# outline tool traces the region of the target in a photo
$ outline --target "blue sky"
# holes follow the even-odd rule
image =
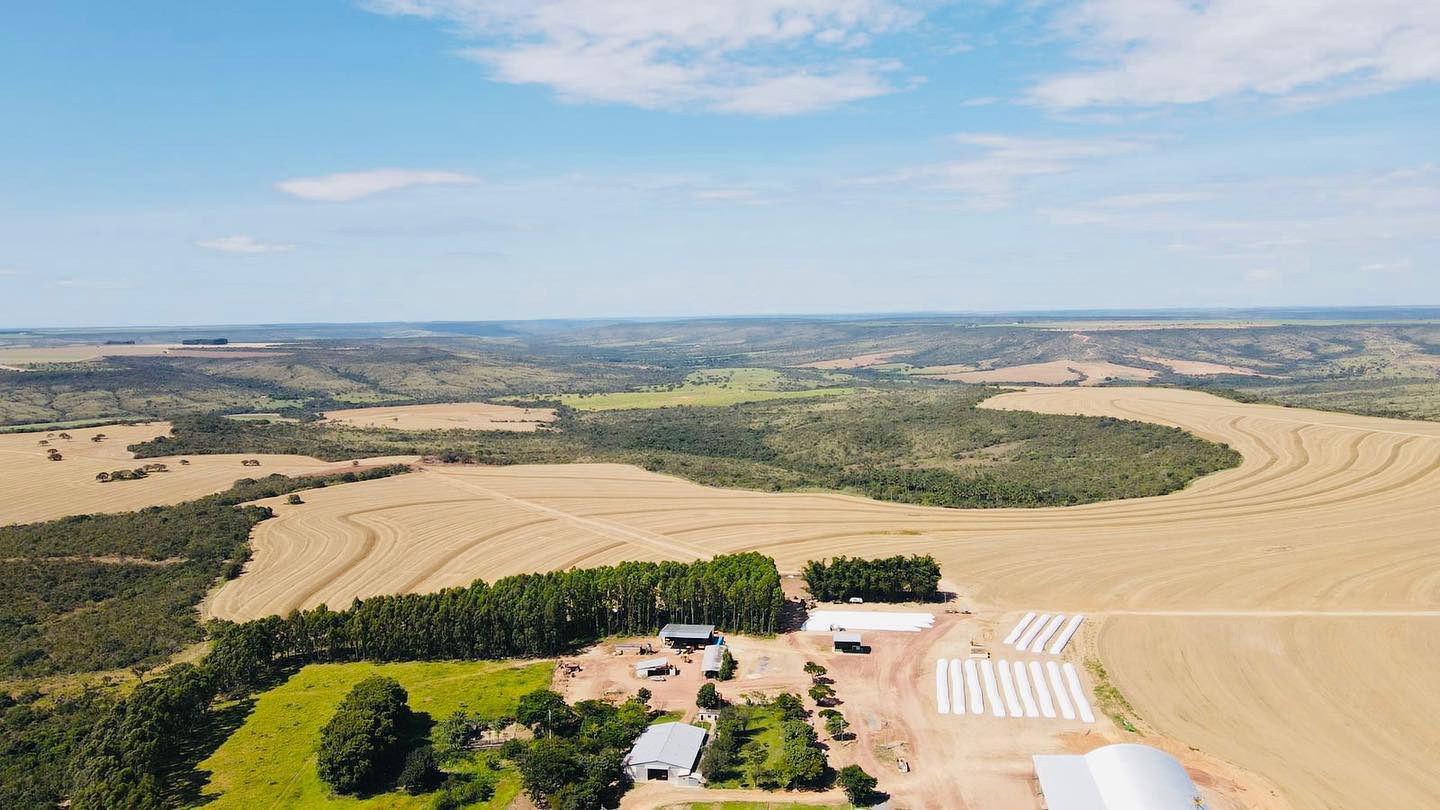
[[[0,327],[1117,307],[1440,304],[1440,5],[1393,0],[1101,0],[949,3],[894,0],[632,0],[343,0],[121,3],[56,0],[9,8],[0,45]]]

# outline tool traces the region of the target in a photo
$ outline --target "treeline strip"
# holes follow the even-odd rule
[[[209,706],[218,696],[242,697],[266,685],[292,667],[314,661],[373,660],[492,659],[554,655],[605,635],[653,633],[669,621],[712,623],[725,631],[767,634],[775,630],[783,600],[779,574],[772,559],[754,552],[689,563],[630,562],[608,567],[516,576],[427,595],[386,596],[357,601],[346,611],[331,611],[324,607],[239,624],[213,623],[213,650],[198,666],[184,665],[139,688],[116,705],[87,738],[74,762],[73,810],[119,807],[159,807],[169,788],[166,778],[184,752],[202,738],[213,721]]]
[[[840,556],[830,560],[809,561],[803,570],[810,594],[820,601],[842,601],[855,597],[871,601],[894,602],[917,601],[933,601],[939,597],[940,567],[932,555],[897,555],[888,558],[869,559]]]

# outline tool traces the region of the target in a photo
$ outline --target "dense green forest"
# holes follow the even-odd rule
[[[0,677],[9,678],[150,666],[162,662],[183,646],[202,639],[194,608],[219,578],[236,576],[249,556],[249,534],[254,525],[270,516],[269,508],[237,505],[284,493],[407,472],[409,468],[397,465],[324,476],[291,478],[279,475],[237,481],[230,490],[188,502],[124,513],[81,515],[33,524],[0,526]]]
[[[842,601],[854,597],[883,602],[933,601],[939,597],[938,585],[941,573],[937,561],[931,555],[897,555],[888,558],[866,559],[840,556],[830,560],[808,561],[803,570],[809,592],[819,601]]]
[[[195,761],[194,750],[214,730],[217,697],[243,698],[309,661],[527,657],[564,652],[609,633],[653,633],[670,620],[713,623],[728,632],[772,633],[783,598],[774,560],[751,552],[692,563],[625,563],[613,567],[511,577],[431,594],[358,600],[346,611],[319,609],[239,624],[215,623],[213,651],[198,665],[180,664],[111,705],[96,723],[94,714],[81,715],[90,729],[77,746],[73,728],[65,745],[53,719],[34,723],[27,736],[21,728],[17,744],[47,744],[54,753],[74,751],[69,763],[73,781],[53,778],[0,792],[4,806],[28,807],[52,804],[69,792],[76,810],[159,806],[183,788],[187,761]],[[589,756],[594,741],[580,740],[570,754]],[[528,760],[520,758],[521,772],[526,774]],[[553,752],[556,763],[565,752]]]
[[[1237,452],[1174,428],[1127,420],[982,409],[975,406],[999,389],[921,388],[856,394],[845,398],[757,402],[727,407],[688,407],[579,413],[562,408],[555,430],[533,433],[371,430],[305,423],[254,424],[210,416],[177,419],[173,436],[132,447],[140,456],[248,452],[301,453],[332,460],[389,454],[413,453],[453,461],[499,464],[604,461],[630,463],[711,485],[776,491],[815,488],[846,490],[881,499],[950,507],[1052,506],[1164,494],[1182,487],[1195,478],[1239,463]]]

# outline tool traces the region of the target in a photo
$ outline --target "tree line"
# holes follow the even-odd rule
[[[803,573],[812,596],[820,601],[835,602],[857,597],[870,601],[892,602],[931,601],[939,598],[940,567],[932,555],[897,555],[878,559],[868,559],[839,556],[831,560],[811,560],[804,566]]]

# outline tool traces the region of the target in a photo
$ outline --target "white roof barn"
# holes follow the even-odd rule
[[[642,734],[624,761],[625,770],[635,781],[662,780],[692,785],[699,784],[700,780],[695,772],[707,732],[702,728],[679,722],[670,722],[650,726]]]
[[[1105,746],[1083,755],[1036,755],[1032,758],[1048,810],[1196,810],[1204,806],[1195,802],[1200,792],[1181,764],[1165,752],[1145,745],[1125,743]]]

